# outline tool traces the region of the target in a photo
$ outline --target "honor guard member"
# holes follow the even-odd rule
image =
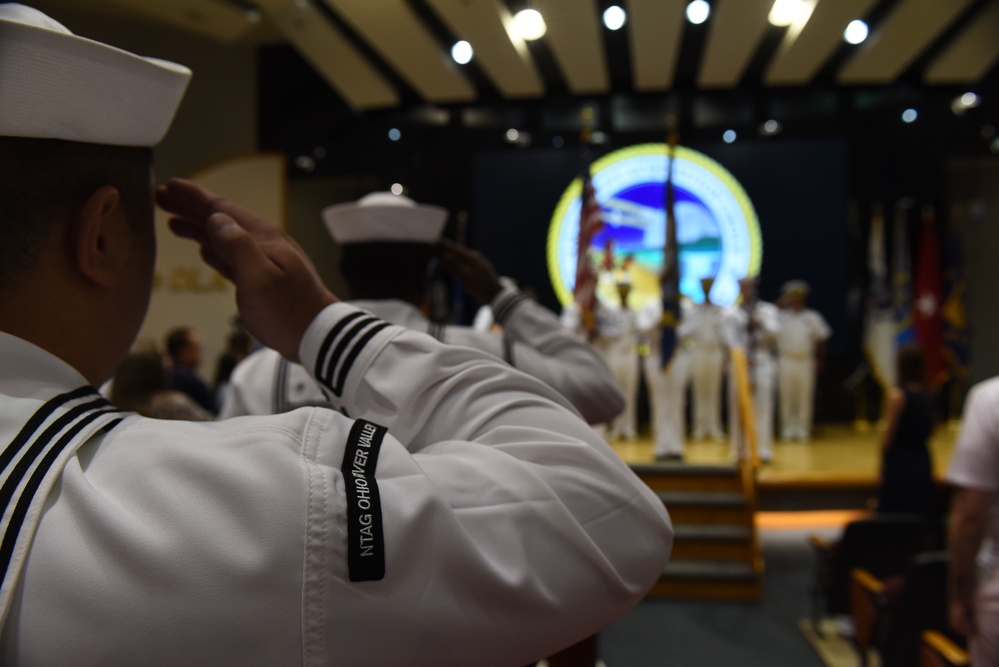
[[[807,441],[811,436],[813,416],[815,380],[816,373],[824,359],[826,341],[832,333],[830,327],[817,311],[805,308],[809,285],[801,280],[792,280],[784,284],[781,293],[777,338],[778,368],[778,378],[782,439],[786,441],[796,440]]]
[[[12,665],[522,665],[595,633],[641,599],[663,571],[672,537],[664,505],[577,414],[561,394],[490,355],[388,323],[338,299],[324,286],[303,251],[276,226],[188,181],[173,180],[155,192],[174,232],[198,242],[207,262],[235,283],[238,307],[251,335],[311,370],[337,409],[303,409],[281,415],[202,423],[154,420],[115,409],[93,389],[111,375],[131,346],[149,305],[156,251],[150,149],[166,132],[191,74],[188,69],[80,38],[46,15],[20,5],[0,4],[0,432],[3,505],[0,542],[0,663]]]
[[[722,374],[725,360],[722,327],[723,309],[711,301],[710,294],[715,278],[708,277],[700,280],[704,296],[703,302],[695,305],[691,312],[690,338],[693,342],[691,362],[693,405],[693,439],[722,439],[724,435],[721,425],[721,400]]]
[[[684,454],[685,434],[686,393],[690,378],[690,348],[689,334],[692,304],[688,299],[682,298],[680,302],[680,319],[676,327],[676,343],[672,358],[665,369],[662,364],[662,343],[661,339],[662,299],[657,298],[648,300],[637,312],[638,327],[648,342],[648,353],[642,360],[641,365],[649,395],[650,420],[653,440],[654,457],[658,460],[681,460]]]
[[[756,277],[746,276],[739,281],[741,300],[725,309],[723,327],[726,345],[730,349],[739,349],[745,352],[753,403],[759,457],[765,462],[772,461],[772,451],[777,365],[773,350],[779,325],[779,312],[776,305],[758,300]],[[746,455],[746,445],[738,408],[737,388],[733,371],[730,366],[729,381],[729,428],[733,458],[737,461]]]
[[[596,327],[593,346],[604,359],[625,399],[624,410],[608,424],[606,435],[611,440],[619,439],[634,440],[637,436],[637,415],[636,406],[639,380],[638,329],[636,312],[627,305],[632,283],[627,275],[622,273],[613,277],[617,300],[599,299],[596,309]]]
[[[445,343],[481,349],[532,375],[564,394],[589,423],[605,423],[621,412],[625,402],[613,376],[593,348],[564,329],[555,314],[522,294],[512,281],[504,285],[484,255],[441,238],[448,212],[440,207],[419,204],[406,196],[378,191],[353,202],[326,207],[322,214],[329,233],[342,250],[340,270],[349,290],[352,304],[392,323],[429,334]],[[219,418],[255,414],[273,414],[304,405],[328,404],[307,370],[287,362],[274,350],[261,350],[247,358],[234,370],[228,398]],[[472,297],[490,306],[503,333],[477,331],[469,327],[438,324],[429,320],[420,309],[426,301],[428,266],[436,254],[443,268],[457,277]]]

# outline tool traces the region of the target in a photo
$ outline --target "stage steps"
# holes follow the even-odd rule
[[[680,599],[717,599],[755,601],[761,598],[763,566],[753,519],[754,498],[744,488],[743,471],[737,465],[692,465],[668,462],[651,464],[633,465],[633,469],[658,496],[670,512],[675,532],[673,554],[659,581],[649,595],[656,597]]]

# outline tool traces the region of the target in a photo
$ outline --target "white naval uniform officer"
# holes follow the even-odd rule
[[[739,281],[741,300],[725,309],[723,325],[726,344],[730,349],[741,349],[746,357],[752,394],[759,457],[764,463],[772,460],[772,448],[775,406],[777,365],[773,350],[779,325],[779,312],[776,304],[760,301],[757,294],[757,278],[745,277]],[[730,364],[729,383],[729,429],[733,458],[737,461],[746,455],[742,424],[738,410],[737,389],[733,370]]]
[[[689,347],[690,314],[693,304],[686,297],[680,300],[680,318],[676,326],[676,343],[672,358],[666,368],[662,368],[662,300],[653,298],[637,310],[637,325],[649,342],[648,353],[642,360],[642,370],[648,390],[654,456],[658,460],[678,460],[683,458],[686,428],[686,392],[690,379],[691,357]]]
[[[613,375],[591,346],[564,329],[555,314],[522,294],[513,282],[498,279],[489,261],[480,253],[458,246],[440,237],[448,214],[444,208],[419,204],[405,196],[378,191],[356,202],[329,206],[322,213],[327,230],[342,250],[340,270],[351,294],[351,303],[389,322],[429,334],[446,343],[472,347],[490,353],[562,392],[590,424],[609,421],[621,412],[625,401]],[[233,372],[228,398],[219,415],[220,419],[251,414],[274,414],[305,405],[326,405],[326,398],[306,370],[285,360],[273,350],[263,349],[247,357]],[[419,307],[426,299],[427,266],[435,253],[443,268],[459,278],[470,296],[489,305],[503,333],[430,322]]]
[[[205,260],[234,282],[241,316],[254,337],[309,367],[330,393],[333,405],[363,419],[320,408],[206,424],[155,420],[116,410],[95,392],[127,353],[144,317],[151,293],[155,251],[150,149],[168,128],[190,72],[74,36],[53,20],[23,6],[0,5],[0,412],[2,515],[0,546],[0,663],[15,665],[519,665],[572,643],[612,621],[642,597],[663,570],[672,534],[662,503],[579,418],[560,393],[470,347],[444,346],[427,335],[391,325],[338,300],[324,287],[301,249],[272,224],[190,182],[175,180],[156,192],[175,232],[200,243]]]
[[[691,311],[690,338],[692,342],[691,363],[693,410],[692,439],[720,439],[724,437],[721,421],[721,400],[722,378],[725,360],[725,352],[722,328],[723,309],[711,301],[710,293],[714,283],[714,278],[703,278],[701,282],[704,298],[702,302],[694,305]]]
[[[782,288],[781,307],[779,314],[777,338],[779,396],[781,423],[781,436],[784,441],[796,440],[807,441],[811,436],[816,372],[824,357],[825,342],[833,332],[819,312],[804,307],[809,289],[807,282],[799,280],[787,281]]]
[[[631,287],[630,279],[624,274],[614,277],[617,300],[604,299],[598,300],[595,315],[595,334],[592,345],[605,361],[624,396],[625,401],[623,411],[607,425],[606,437],[612,440],[621,439],[632,440],[637,437],[637,399],[639,379],[639,356],[638,352],[639,332],[636,313],[628,304]]]

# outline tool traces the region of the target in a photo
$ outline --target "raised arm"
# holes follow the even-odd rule
[[[512,343],[507,360],[517,368],[543,381],[567,398],[589,423],[605,423],[616,417],[624,409],[624,397],[613,375],[591,345],[564,326],[556,315],[511,286],[503,287],[499,282],[489,262],[482,254],[443,240],[436,250],[442,266],[459,279],[474,298],[491,305],[496,322],[502,326],[505,334]]]
[[[317,542],[317,562],[306,562],[305,610],[329,608],[328,621],[305,636],[307,658],[351,664],[398,664],[402,654],[410,664],[507,666],[526,663],[598,631],[640,599],[661,573],[673,536],[663,505],[592,430],[569,409],[565,398],[543,383],[472,349],[440,344],[427,335],[393,326],[347,304],[336,303],[328,292],[298,274],[291,281],[298,293],[279,288],[287,273],[297,274],[309,262],[284,246],[279,263],[268,255],[272,247],[255,242],[256,229],[236,222],[242,214],[224,202],[226,213],[221,222],[198,226],[198,215],[188,214],[173,226],[202,241],[209,258],[234,278],[247,326],[276,348],[291,335],[257,327],[256,315],[267,313],[270,298],[296,302],[272,307],[316,308],[295,349],[280,351],[301,361],[327,389],[335,406],[352,416],[387,426],[388,432],[322,409],[313,413],[303,463],[310,477],[308,538]],[[159,199],[172,211],[180,194],[203,198],[195,186],[173,182]],[[264,261],[277,264],[261,287],[251,268]],[[369,635],[373,622],[384,632],[385,641],[362,644],[350,638]],[[385,560],[382,569],[358,565],[356,559],[380,552]],[[384,539],[375,541],[377,523]],[[269,232],[263,238],[281,245]]]

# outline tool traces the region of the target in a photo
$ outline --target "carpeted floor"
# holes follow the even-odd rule
[[[799,628],[799,620],[808,616],[809,604],[808,592],[814,572],[814,556],[805,539],[809,532],[818,532],[831,538],[839,534],[839,529],[801,530],[762,530],[760,536],[766,567],[763,599],[759,604],[685,601],[646,600],[601,633],[600,653],[607,667],[737,667],[823,667],[823,661]]]

